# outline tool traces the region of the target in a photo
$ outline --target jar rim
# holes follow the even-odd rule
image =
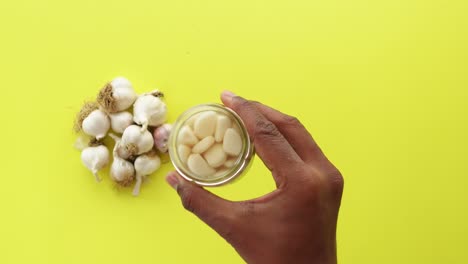
[[[186,180],[202,186],[211,187],[223,185],[233,181],[245,172],[251,163],[254,153],[254,147],[244,123],[238,114],[231,109],[221,104],[215,103],[206,103],[193,106],[185,111],[178,117],[173,126],[169,140],[169,153],[171,162],[178,173]],[[201,112],[210,111],[215,111],[215,109],[229,113],[237,124],[241,132],[244,145],[236,163],[230,171],[218,178],[210,180],[206,179],[206,180],[200,178],[192,175],[190,173],[184,166],[180,160],[177,150],[177,136],[178,132],[185,124],[185,122],[193,116]]]

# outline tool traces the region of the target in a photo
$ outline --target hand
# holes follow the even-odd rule
[[[302,124],[295,118],[288,116],[260,103],[247,100],[228,92],[224,92],[221,97],[224,104],[238,113],[245,123],[258,155],[271,172],[277,186],[276,190],[264,196],[252,200],[236,202],[225,200],[185,180],[175,172],[169,173],[166,180],[180,195],[183,206],[201,219],[229,242],[247,263],[295,263],[336,263],[336,226],[343,188],[343,179],[340,173],[325,156]]]

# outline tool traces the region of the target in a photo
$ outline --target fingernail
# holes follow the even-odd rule
[[[175,173],[176,172],[171,172],[166,176],[166,180],[169,185],[174,189],[177,190],[177,187],[180,183],[179,179]]]
[[[229,101],[233,99],[232,98],[236,96],[233,92],[226,90],[224,90],[221,95],[222,99],[225,100]]]

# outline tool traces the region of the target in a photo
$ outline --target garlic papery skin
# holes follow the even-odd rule
[[[114,135],[110,135],[116,142],[115,146],[113,150],[113,161],[110,170],[110,175],[111,179],[121,186],[126,187],[130,185],[133,181],[135,177],[135,170],[133,165],[130,161],[125,160],[118,156],[117,150],[121,142],[120,138]]]
[[[165,103],[158,97],[163,95],[157,90],[151,93],[147,94],[140,95],[136,100],[133,106],[134,122],[142,126],[142,130],[146,130],[148,126],[157,126],[161,125],[166,121],[167,115],[167,108]]]
[[[94,137],[98,140],[99,140],[105,137],[107,133],[110,128],[110,121],[106,114],[102,111],[98,109],[92,112],[83,120],[82,127],[83,132],[88,135]]]
[[[90,142],[91,142],[91,137],[83,133],[80,133],[74,144],[75,149],[81,151],[88,147]]]
[[[158,150],[162,153],[167,153],[168,149],[168,142],[170,134],[172,129],[172,125],[170,124],[165,124],[163,125],[158,127],[154,130],[153,134],[154,140],[154,144],[157,150]]]
[[[121,77],[117,77],[109,83],[104,86],[100,91],[97,98],[97,102],[109,113],[114,113],[123,111],[131,107],[131,105],[135,102],[137,95],[128,79]]]
[[[85,148],[81,153],[81,158],[83,163],[93,174],[98,182],[102,180],[98,177],[98,171],[102,169],[109,164],[109,151],[106,146],[100,145],[98,146],[93,146]]]
[[[121,141],[117,150],[119,156],[124,159],[130,159],[135,157],[138,155],[145,153],[149,151],[153,148],[154,142],[153,137],[148,130],[142,130],[140,126],[136,125],[132,125],[127,127],[123,133]]]
[[[143,180],[146,176],[150,175],[160,168],[161,164],[161,160],[160,159],[154,151],[147,154],[144,154],[136,158],[134,165],[136,173],[136,182],[135,186],[133,190],[133,195],[136,196],[139,194],[141,186]]]
[[[112,130],[117,133],[122,134],[127,127],[133,124],[133,116],[130,112],[124,111],[123,112],[113,113],[114,114],[109,114],[111,125]]]

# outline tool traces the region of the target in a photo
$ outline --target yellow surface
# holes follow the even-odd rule
[[[166,94],[172,122],[186,108],[203,102],[218,102],[218,93],[226,87],[246,97],[262,101],[300,118],[310,130],[331,159],[343,172],[346,182],[338,233],[340,263],[468,263],[468,139],[468,2],[464,0],[320,1],[273,1],[269,0],[209,1],[109,1],[14,0],[0,3],[1,150],[2,188],[0,195],[0,263],[243,263],[232,248],[195,217],[183,210],[176,195],[162,180],[171,167],[168,163],[144,186],[140,197],[133,198],[128,190],[118,191],[107,177],[98,185],[81,164],[79,153],[72,148],[75,136],[71,131],[74,116],[84,99],[92,99],[103,83],[117,75],[128,76],[139,93],[160,87]],[[221,196],[236,200],[251,198],[269,192],[275,186],[262,163],[257,159],[249,174],[237,183],[214,190]]]

